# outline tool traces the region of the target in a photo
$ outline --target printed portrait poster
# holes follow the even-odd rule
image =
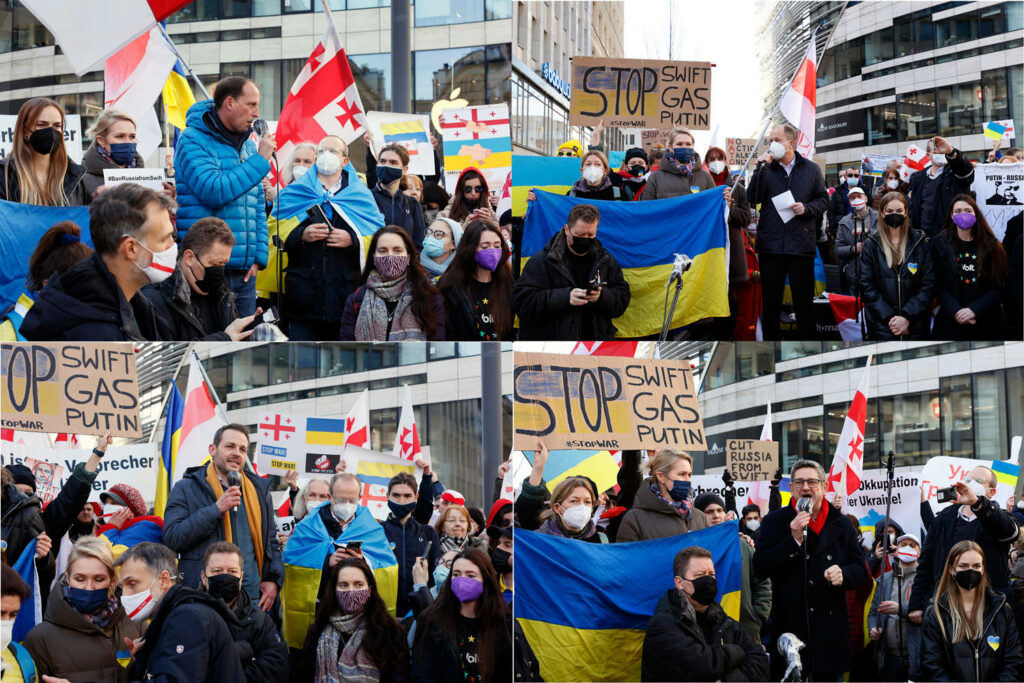
[[[1007,224],[1010,220],[1024,212],[1024,162],[1013,164],[978,164],[975,168],[975,175],[972,189],[975,193],[976,200],[997,239],[1002,241],[1006,234]]]

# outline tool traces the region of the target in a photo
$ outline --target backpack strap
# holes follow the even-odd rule
[[[21,670],[24,681],[35,683],[37,679],[35,674],[37,674],[34,662],[26,648],[16,642],[11,642],[8,648],[14,655]]]

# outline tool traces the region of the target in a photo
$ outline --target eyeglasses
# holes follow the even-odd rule
[[[463,188],[463,192],[467,194],[480,194],[483,190],[482,186],[473,186],[465,185]]]
[[[447,239],[450,236],[443,230],[428,230],[428,233],[434,237],[441,240]]]
[[[817,489],[821,483],[821,479],[795,479],[790,482],[793,489],[801,489],[806,486],[812,489]]]

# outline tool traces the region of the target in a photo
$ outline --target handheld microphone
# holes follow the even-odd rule
[[[799,512],[806,512],[810,514],[813,508],[813,503],[811,499],[802,497],[796,502],[796,510]],[[807,534],[807,527],[805,526],[803,530],[803,534],[804,540],[806,540]]]
[[[253,121],[251,126],[254,133],[261,139],[269,132],[269,127],[267,123],[264,119],[258,118]]]
[[[792,633],[784,633],[778,638],[777,645],[779,654],[783,655],[786,659],[788,666],[782,680],[785,681],[790,680],[790,674],[795,671],[796,673],[796,681],[802,679],[802,663],[799,651],[805,647],[805,643]]]
[[[241,477],[238,472],[234,471],[228,472],[227,481],[230,486],[235,486],[240,487],[242,483]],[[235,505],[233,509],[234,512],[237,512],[239,506]]]

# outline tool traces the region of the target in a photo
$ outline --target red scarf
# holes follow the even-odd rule
[[[823,500],[818,515],[812,518],[808,526],[812,530],[817,534],[820,534],[828,515],[828,509],[832,506],[825,500]],[[796,502],[800,499],[792,496],[790,505],[795,509],[796,507]]]

